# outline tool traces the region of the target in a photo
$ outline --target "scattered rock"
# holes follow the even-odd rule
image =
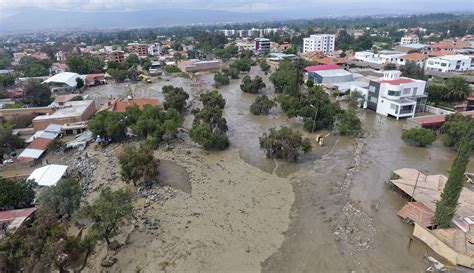
[[[117,258],[108,256],[106,257],[105,257],[101,263],[102,266],[105,267],[110,267],[114,265],[117,261]]]

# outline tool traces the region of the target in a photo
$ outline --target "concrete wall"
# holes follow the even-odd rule
[[[33,118],[40,115],[51,114],[55,111],[51,108],[47,107],[33,107],[35,108],[31,108],[9,109],[0,109],[0,120],[9,121],[20,116],[32,116]]]
[[[92,102],[81,115],[76,116],[64,117],[55,118],[54,115],[51,115],[51,118],[38,120],[34,120],[33,123],[33,127],[34,127],[36,131],[45,129],[48,125],[53,124],[63,125],[67,123],[73,123],[77,122],[88,121],[96,111],[96,107],[95,102]]]
[[[437,238],[427,229],[423,227],[415,222],[415,227],[413,232],[413,236],[414,236],[422,241],[426,244],[434,251],[441,256],[450,262],[455,265],[459,265],[464,266],[470,268],[474,268],[474,257],[469,257],[469,256],[458,253],[443,242]]]

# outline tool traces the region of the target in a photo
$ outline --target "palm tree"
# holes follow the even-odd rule
[[[470,88],[463,78],[461,77],[455,77],[448,79],[446,82],[447,91],[448,91],[447,95],[449,99],[456,101],[460,101],[464,100],[468,97],[469,97],[471,92]]]

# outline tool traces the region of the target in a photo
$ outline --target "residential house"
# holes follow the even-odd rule
[[[128,43],[127,47],[129,52],[137,54],[139,56],[144,57],[148,55],[148,45],[144,44],[136,43]]]
[[[323,84],[330,84],[344,82],[349,82],[353,80],[353,74],[345,70],[340,68],[337,64],[327,64],[329,65],[324,65],[310,66],[305,68],[305,70],[308,74],[308,79],[313,81],[314,83]]]
[[[424,67],[425,61],[428,57],[426,54],[416,53],[411,53],[409,54],[403,55],[399,57],[397,61],[397,65],[406,65],[408,61],[409,62],[413,62],[417,64],[418,66],[423,67]]]
[[[395,51],[404,52],[415,51],[422,52],[422,53],[428,50],[429,48],[429,46],[424,44],[415,43],[413,44],[402,44],[395,47]]]
[[[407,117],[414,117],[415,112],[420,112],[425,110],[427,97],[424,93],[426,83],[425,81],[401,77],[401,72],[396,70],[388,70],[390,71],[385,71],[383,77],[376,80],[370,80],[368,88],[364,88],[356,86],[351,86],[351,92],[359,92],[364,96],[365,100],[363,108],[368,108],[374,110],[379,114],[386,116],[392,116],[397,119]]]
[[[84,82],[86,86],[93,86],[105,84],[107,83],[105,79],[105,74],[103,73],[98,73],[94,74],[87,74],[85,77],[85,78]]]
[[[462,55],[448,55],[444,56],[427,58],[425,69],[426,71],[447,72],[463,72],[468,71],[474,69],[472,65],[472,59],[470,56]]]
[[[402,37],[400,43],[401,45],[414,44],[418,44],[419,42],[419,37],[417,35],[413,34],[409,34]]]
[[[193,60],[187,60],[179,61],[178,63],[178,67],[179,67],[181,71],[188,73],[189,72],[197,72],[213,70],[219,70],[221,67],[221,62],[220,60],[216,60],[202,61],[195,59],[191,59]]]
[[[148,51],[148,55],[153,56],[159,56],[161,53],[161,47],[159,43],[149,44],[147,51]]]
[[[52,124],[64,125],[65,124],[80,122],[87,122],[96,111],[96,106],[95,101],[91,100],[84,100],[82,101],[71,101],[64,103],[64,105],[51,114],[38,116],[33,119],[33,127],[37,130],[41,130]]]

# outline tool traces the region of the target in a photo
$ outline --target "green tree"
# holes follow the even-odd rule
[[[426,80],[426,77],[424,73],[424,68],[413,61],[407,61],[405,65],[400,66],[400,71],[402,72],[402,76],[415,79]]]
[[[48,106],[51,102],[51,92],[48,86],[38,83],[40,82],[32,81],[28,81],[25,86],[24,93],[22,100],[23,103],[26,104],[37,107]]]
[[[254,102],[254,103],[251,104],[250,108],[250,112],[255,115],[264,115],[268,114],[271,108],[277,105],[276,104],[276,103],[268,98],[265,94],[261,96],[257,96]]]
[[[1,125],[0,126],[0,162],[2,162],[3,164],[4,154],[10,154],[10,153],[15,151],[16,149],[24,147],[24,140],[17,135],[13,135],[12,132],[12,127],[10,124],[6,123]]]
[[[299,88],[302,78],[302,71],[299,71],[298,67],[293,63],[289,60],[285,59],[280,62],[278,67],[276,71],[270,75],[270,79],[274,85],[276,93],[291,94],[295,95],[299,93]]]
[[[252,80],[250,76],[245,76],[242,80],[242,84],[240,85],[240,89],[244,92],[248,93],[252,93],[255,94],[260,92],[261,90],[262,89],[266,87],[266,85],[261,77],[257,76],[253,79]]]
[[[129,67],[140,64],[140,60],[137,54],[129,54],[126,59],[127,64]]]
[[[4,87],[8,87],[14,85],[17,77],[16,74],[12,73],[8,73],[6,74],[0,74],[0,88]]]
[[[274,128],[270,129],[268,134],[264,133],[259,139],[261,149],[265,151],[267,158],[280,158],[285,159],[289,161],[297,161],[301,152],[306,153],[312,150],[312,146],[308,138],[303,138],[300,132],[296,131],[286,127],[281,127],[278,131]]]
[[[394,64],[392,63],[388,63],[384,65],[383,70],[396,70],[397,68],[398,67]]]
[[[125,81],[126,78],[127,80],[128,74],[128,70],[120,69],[108,69],[107,71],[115,81],[119,83]]]
[[[20,209],[27,208],[31,207],[35,197],[35,192],[34,188],[38,185],[32,181],[17,182],[6,178],[0,177],[0,210]]]
[[[329,129],[333,127],[336,117],[341,111],[339,105],[331,102],[328,96],[320,86],[316,86],[308,91],[308,94],[301,94],[294,96],[286,95],[278,97],[278,100],[282,109],[286,112],[289,118],[296,117],[302,117],[304,121],[304,128],[309,131],[312,132],[323,129]]]
[[[448,227],[455,214],[458,203],[459,197],[463,188],[465,179],[464,174],[474,146],[474,126],[471,126],[466,130],[458,149],[457,153],[452,165],[448,180],[441,194],[441,200],[436,203],[436,209],[435,214],[436,222],[440,228],[444,228]]]
[[[225,69],[224,68],[223,73],[226,75],[231,79],[237,79],[239,78],[239,74],[240,72],[237,68],[233,67],[228,68],[230,69]]]
[[[249,72],[251,68],[252,62],[253,61],[249,58],[245,57],[234,61],[234,62],[231,66],[231,67],[236,69],[241,72]]]
[[[41,193],[38,198],[38,202],[40,206],[48,208],[50,210],[55,212],[60,218],[65,216],[68,217],[72,215],[80,206],[80,202],[83,190],[79,182],[75,178],[68,177],[60,180],[56,185],[49,187],[43,191]]]
[[[35,59],[35,58],[28,56],[26,57],[21,58],[20,63],[20,67],[26,77],[34,77],[45,76],[49,75],[49,69],[53,63],[49,60]]]
[[[229,85],[230,81],[228,75],[219,72],[214,75],[214,85],[217,89],[218,88],[221,86]]]
[[[78,77],[76,79],[76,88],[79,89],[83,87],[84,85],[84,80],[82,78]]]
[[[90,56],[83,56],[73,55],[68,57],[66,62],[68,66],[69,71],[74,72],[80,74],[86,74],[101,73],[105,71],[103,69],[104,65],[102,61],[102,60],[96,57]]]
[[[267,64],[264,60],[261,60],[260,63],[260,67],[263,72],[269,72],[269,71],[271,67],[271,66]]]
[[[222,150],[226,149],[229,145],[229,141],[225,133],[218,129],[211,129],[210,125],[206,123],[194,124],[190,133],[190,138],[195,142],[201,145],[204,149],[209,150]]]
[[[51,152],[56,152],[60,151],[65,148],[65,144],[62,140],[58,139],[53,139],[48,145],[47,150]]]
[[[441,84],[428,84],[428,85],[425,90],[428,96],[428,101],[433,102],[435,106],[438,106],[438,104],[446,99],[448,92],[448,91],[445,85]]]
[[[132,182],[135,187],[139,184],[142,184],[147,187],[150,187],[154,184],[158,182],[159,170],[158,172],[159,160],[154,158],[152,150],[143,148],[137,149],[131,146],[126,146],[123,150],[118,157],[121,168],[121,175],[123,180],[128,183]]]
[[[454,77],[448,79],[445,84],[447,93],[446,96],[449,99],[453,101],[461,101],[465,99],[470,96],[471,92],[471,90],[469,86],[462,77]]]
[[[407,143],[411,145],[419,146],[420,147],[424,147],[431,144],[436,140],[436,135],[432,130],[423,128],[412,128],[403,132],[401,138]]]
[[[309,88],[313,88],[314,86],[314,81],[313,81],[309,79],[306,81],[306,86]]]
[[[342,135],[357,135],[361,133],[362,129],[362,127],[361,122],[354,109],[350,108],[348,110],[344,111],[338,115],[337,121],[335,125],[336,130]]]
[[[176,66],[170,65],[166,65],[164,69],[166,73],[171,74],[175,73],[179,73],[182,71]]]
[[[440,129],[443,135],[442,142],[443,140],[444,145],[457,148],[462,138],[465,134],[467,128],[474,126],[474,120],[468,117],[462,115],[458,113],[446,116],[445,122]]]
[[[189,97],[189,94],[185,92],[183,88],[181,87],[174,87],[171,85],[165,85],[167,86],[163,86],[162,90],[164,95],[165,95],[165,100],[164,107],[166,110],[170,108],[174,108],[175,109],[179,112],[183,112],[186,106],[186,102]]]
[[[89,204],[82,208],[81,213],[81,217],[93,220],[94,222],[91,228],[91,232],[99,238],[107,243],[107,245],[110,245],[110,239],[117,234],[120,227],[125,225],[133,216],[132,195],[129,191],[123,190],[119,190],[114,192],[109,188],[104,188],[101,192],[98,198],[93,205],[89,205]]]
[[[126,129],[127,129],[124,117],[122,113],[112,112],[106,111],[102,111],[94,116],[88,123],[88,127],[94,135],[99,135],[103,137],[110,138],[114,140],[120,141],[126,139]]]

